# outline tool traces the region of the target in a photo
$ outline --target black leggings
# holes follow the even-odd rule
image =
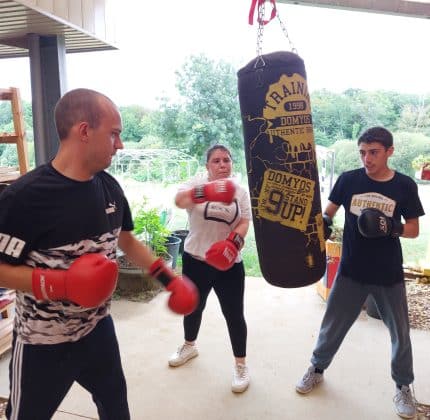
[[[245,275],[243,262],[237,263],[230,269],[226,271],[221,271],[216,269],[202,261],[196,259],[184,251],[182,258],[183,262],[183,273],[193,281],[198,289],[200,294],[200,303],[196,310],[183,318],[185,341],[193,341],[197,339],[202,319],[202,314],[206,304],[207,298],[213,287],[221,306],[222,312],[226,321],[233,351],[234,357],[246,357],[247,326],[244,316],[244,295]]]

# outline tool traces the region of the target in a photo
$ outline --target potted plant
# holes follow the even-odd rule
[[[145,200],[140,204],[132,207],[134,226],[133,232],[139,240],[152,249],[156,255],[164,258],[168,264],[172,265],[172,258],[167,252],[167,247],[166,242],[170,232],[161,219],[159,209],[146,207],[147,201]],[[150,291],[157,291],[161,290],[161,285],[140,268],[134,265],[128,260],[124,254],[119,253],[117,260],[119,267],[118,285],[117,289],[121,295],[127,295]]]
[[[144,204],[135,208],[133,220],[134,220],[134,233],[140,240],[153,249],[156,255],[162,256],[167,252],[166,239],[170,234],[170,231],[162,221],[159,212],[156,208],[151,208],[147,209]]]
[[[179,250],[179,254],[182,255],[184,250],[184,242],[189,233],[189,230],[187,229],[180,229],[172,232],[172,235],[179,237],[181,241],[180,244]]]

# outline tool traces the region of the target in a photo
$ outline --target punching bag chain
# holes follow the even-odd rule
[[[265,65],[264,59],[262,57],[262,47],[263,37],[264,27],[265,3],[263,2],[258,8],[258,19],[257,40],[257,44],[256,48],[257,60],[255,64],[255,67],[261,67]]]
[[[276,16],[279,22],[281,28],[290,45],[291,51],[297,54],[298,52],[290,38],[286,27],[282,21],[279,15],[279,11],[277,9],[276,11]]]
[[[297,51],[289,36],[287,29],[285,25],[282,21],[280,17],[279,12],[276,6],[276,0],[257,0],[252,0],[249,15],[249,24],[253,25],[253,21],[255,10],[257,8],[257,20],[258,24],[257,35],[257,43],[256,47],[257,59],[255,67],[264,67],[265,63],[262,57],[262,49],[264,26],[276,17],[284,34],[288,41],[292,52],[297,53]],[[266,1],[268,1],[271,3],[272,7],[271,13],[269,18],[265,20],[265,5]]]

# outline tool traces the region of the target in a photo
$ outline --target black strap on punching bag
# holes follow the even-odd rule
[[[251,198],[255,235],[261,271],[266,281],[273,285],[288,288],[305,286],[319,280],[325,272],[326,260],[319,183],[310,102],[304,62],[296,53],[281,51],[258,56],[238,71],[238,89],[243,128],[248,181]]]

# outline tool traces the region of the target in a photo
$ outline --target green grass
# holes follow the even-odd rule
[[[258,255],[256,247],[255,237],[253,227],[251,223],[249,231],[245,239],[245,245],[242,251],[242,256],[244,263],[246,274],[247,276],[260,277],[262,276],[259,264]]]

